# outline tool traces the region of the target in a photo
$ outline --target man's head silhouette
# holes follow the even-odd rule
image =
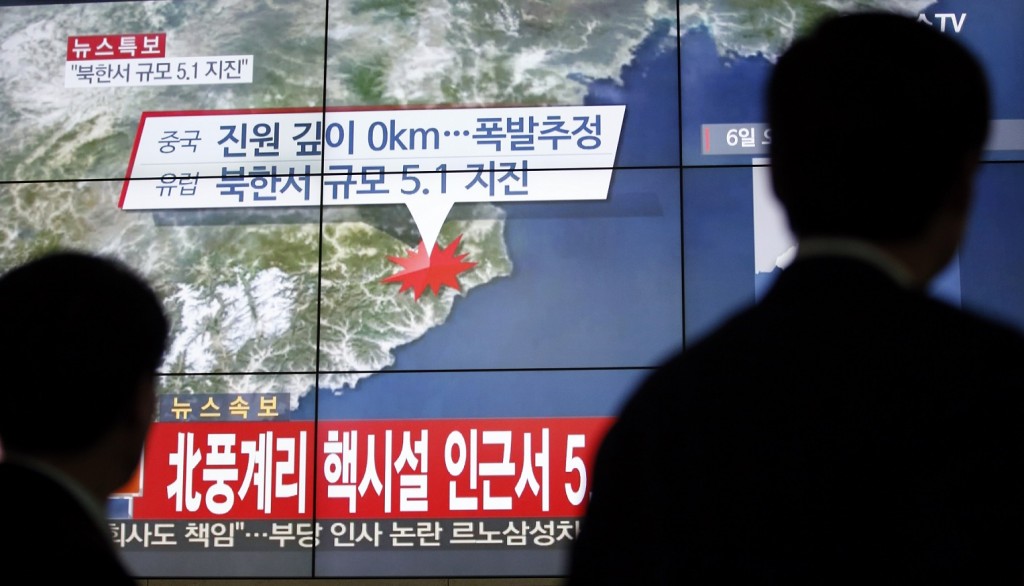
[[[949,258],[959,241],[971,194],[971,181],[987,133],[989,118],[989,98],[984,71],[972,55],[953,39],[927,25],[897,14],[862,13],[833,18],[796,42],[781,57],[773,73],[767,97],[769,123],[772,130],[771,157],[774,190],[786,209],[791,227],[798,238],[821,237],[855,238],[898,248],[925,238],[937,257],[920,271],[934,274]]]
[[[147,284],[119,261],[77,252],[55,252],[15,268],[0,277],[0,369],[4,391],[4,407],[0,411],[0,441],[6,454],[67,463],[101,448],[106,448],[105,477],[89,489],[101,498],[127,480],[138,461],[139,452],[155,407],[154,375],[162,359],[168,334],[168,323],[159,300]]]

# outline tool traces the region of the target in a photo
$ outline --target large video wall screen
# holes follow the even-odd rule
[[[0,227],[0,270],[57,247],[114,255],[138,270],[161,294],[173,324],[171,345],[160,372],[158,413],[137,476],[108,503],[112,539],[138,577],[484,577],[561,575],[588,498],[592,457],[623,400],[661,361],[761,295],[791,256],[793,243],[771,194],[761,90],[776,58],[794,36],[831,11],[835,2],[767,3],[754,10],[730,1],[326,1],[213,0],[181,2],[0,3]],[[1024,325],[1024,186],[1024,47],[1013,24],[1024,22],[1024,5],[1009,1],[880,1],[861,4],[915,14],[976,50],[993,77],[995,130],[978,184],[978,207],[963,251],[933,289],[945,299]]]

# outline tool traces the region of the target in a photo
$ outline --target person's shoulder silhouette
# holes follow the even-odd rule
[[[859,13],[830,18],[793,44],[777,62],[767,92],[773,186],[799,242],[796,258],[758,304],[737,314],[654,372],[629,400],[598,451],[589,506],[571,555],[568,584],[936,583],[1019,584],[1024,576],[1024,432],[1019,424],[1024,406],[1024,338],[1016,331],[929,298],[924,287],[950,260],[961,240],[973,195],[972,184],[990,119],[985,73],[974,57],[953,39],[912,18],[886,13]]]
[[[106,584],[134,583],[118,558],[102,512],[108,497],[129,480],[136,466],[155,408],[155,375],[165,350],[169,327],[161,302],[148,284],[122,263],[111,258],[74,251],[53,252],[12,269],[0,276],[0,385],[4,389],[0,420],[0,520],[11,534],[4,547],[5,571],[12,576],[94,579]],[[48,555],[60,563],[47,563]]]

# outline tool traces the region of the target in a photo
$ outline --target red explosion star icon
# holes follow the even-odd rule
[[[401,266],[402,270],[391,276],[383,279],[383,283],[401,283],[399,293],[409,289],[413,290],[415,299],[419,299],[423,292],[429,287],[436,297],[442,286],[447,286],[459,291],[460,287],[457,278],[459,274],[478,264],[464,260],[468,253],[456,256],[456,251],[461,240],[461,235],[442,250],[435,242],[432,254],[428,256],[422,240],[415,250],[410,250],[406,257],[387,257],[393,262]]]

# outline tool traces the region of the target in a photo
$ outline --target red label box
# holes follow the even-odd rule
[[[72,36],[68,37],[67,56],[67,61],[78,61],[128,59],[161,58],[165,56],[166,46],[166,33],[144,33],[142,34],[122,34],[100,35]]]

